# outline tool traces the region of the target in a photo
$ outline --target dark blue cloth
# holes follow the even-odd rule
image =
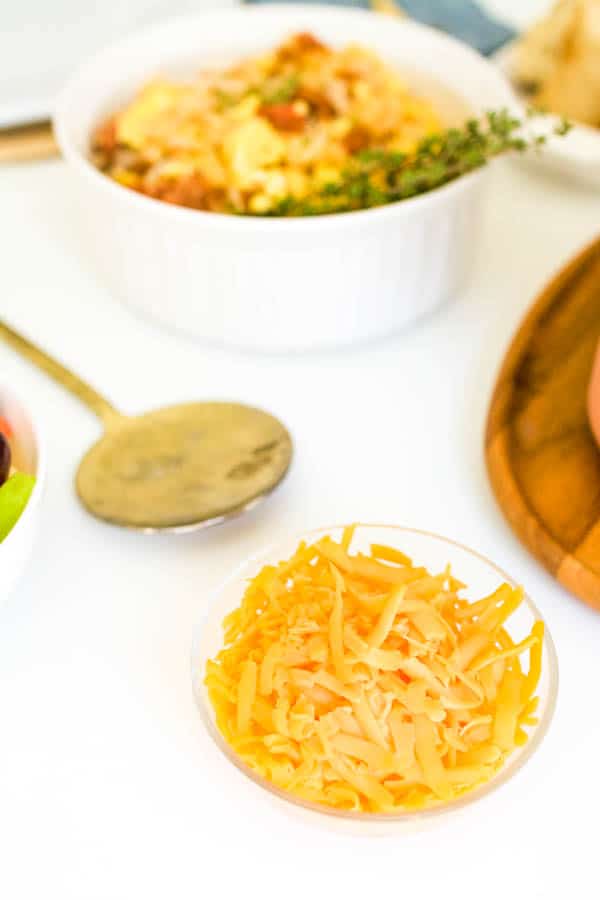
[[[489,55],[514,38],[516,33],[513,29],[491,17],[474,0],[400,0],[400,5],[410,18],[422,23],[436,27],[466,42],[484,54]],[[363,8],[370,8],[369,0],[326,0],[332,5],[344,5]],[[280,2],[280,0],[245,0],[250,3]],[[303,0],[303,2],[322,2],[322,0]]]

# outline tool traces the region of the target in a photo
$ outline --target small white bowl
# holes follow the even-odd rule
[[[558,662],[552,638],[546,625],[542,657],[542,671],[537,693],[539,697],[538,724],[530,730],[528,743],[513,752],[504,766],[486,783],[449,802],[421,810],[384,814],[344,811],[305,801],[277,787],[247,766],[224,739],[216,724],[214,710],[204,683],[206,662],[217,654],[223,645],[222,623],[225,617],[240,605],[248,580],[254,577],[264,565],[275,565],[293,554],[301,540],[311,543],[328,534],[339,542],[344,526],[333,526],[296,535],[279,542],[260,555],[247,560],[221,585],[194,637],[191,658],[192,687],[200,716],[208,734],[230,764],[283,809],[297,814],[307,822],[361,835],[380,835],[399,828],[418,829],[466,809],[486,797],[517,774],[536,751],[546,734],[554,713],[558,688]],[[465,546],[433,533],[390,525],[361,524],[356,527],[351,548],[368,554],[372,542],[393,546],[410,556],[415,563],[435,572],[442,571],[449,562],[454,575],[469,586],[464,593],[472,599],[486,596],[504,582],[516,588],[517,582],[491,561]],[[507,623],[507,630],[515,640],[525,635],[542,616],[529,596],[525,595],[523,603]]]
[[[553,174],[569,178],[584,185],[600,189],[600,129],[577,123],[572,123],[572,127],[567,135],[558,137],[552,133],[561,120],[559,116],[548,116],[545,121],[536,126],[536,130],[547,137],[547,142],[541,153],[517,157],[519,162],[543,168]],[[510,83],[516,52],[517,41],[507,45],[495,54],[493,59]],[[519,96],[516,88],[510,88],[514,91],[515,100],[520,107],[522,116],[527,112],[527,99]]]
[[[0,544],[0,600],[7,598],[16,585],[31,555],[40,517],[41,500],[44,488],[46,467],[44,445],[37,423],[26,405],[16,393],[0,383],[0,414],[8,420],[25,457],[29,469],[36,478],[36,483],[28,502],[18,521],[5,539]]]
[[[272,47],[295,31],[310,31],[335,46],[355,42],[373,49],[391,64],[457,96],[473,113],[510,106],[513,96],[502,73],[470,48],[434,29],[362,10],[302,5],[267,5],[204,13],[151,28],[98,55],[73,78],[60,96],[53,124],[61,149],[77,180],[81,222],[98,268],[117,298],[166,325],[214,342],[274,351],[349,344],[392,333],[458,294],[474,255],[480,228],[479,208],[486,171],[482,170],[414,199],[371,210],[301,219],[258,219],[196,211],[163,203],[121,187],[97,170],[88,160],[90,134],[96,124],[127,101],[148,78],[158,72],[179,75],[213,65],[224,65]]]

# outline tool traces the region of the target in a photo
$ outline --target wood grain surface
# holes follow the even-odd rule
[[[500,506],[517,535],[542,564],[571,592],[600,611],[600,451],[593,437],[587,419],[586,398],[594,354],[600,338],[600,238],[586,248],[551,281],[529,312],[512,342],[500,372],[488,416],[485,451],[489,475]]]

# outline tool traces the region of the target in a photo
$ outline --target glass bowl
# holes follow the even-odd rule
[[[237,770],[276,799],[284,802],[289,811],[293,808],[320,820],[322,824],[357,823],[362,833],[369,826],[432,821],[475,803],[512,778],[534,754],[547,732],[555,709],[558,685],[558,664],[555,646],[546,627],[544,639],[541,676],[537,691],[539,698],[538,725],[528,730],[529,739],[525,745],[515,750],[506,763],[489,781],[451,801],[425,809],[393,813],[374,813],[340,810],[303,800],[277,787],[249,768],[226,742],[216,726],[214,712],[203,682],[206,661],[217,653],[223,645],[222,622],[226,615],[239,605],[247,582],[266,564],[274,564],[291,556],[300,541],[313,542],[328,534],[339,541],[344,526],[333,526],[291,536],[273,545],[261,554],[246,561],[221,585],[195,635],[192,651],[192,679],[194,695],[204,727],[221,752]],[[423,531],[388,525],[361,524],[357,526],[352,543],[352,551],[369,552],[371,542],[395,546],[411,557],[415,565],[425,566],[429,571],[440,572],[449,562],[455,576],[468,585],[466,593],[472,599],[478,599],[490,593],[504,581],[515,587],[518,583],[501,569],[483,556],[464,546],[441,536]],[[542,616],[530,598],[525,594],[524,601],[505,626],[511,635],[523,637]]]

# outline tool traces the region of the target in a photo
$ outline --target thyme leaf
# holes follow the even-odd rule
[[[380,149],[370,149],[354,154],[337,181],[329,183],[303,198],[285,196],[265,213],[244,213],[271,217],[324,215],[371,208],[408,199],[435,189],[483,166],[496,157],[511,152],[523,152],[547,142],[545,135],[528,135],[523,130],[523,122],[505,109],[487,112],[483,120],[469,119],[462,128],[454,128],[424,137],[413,152],[405,153]],[[564,135],[571,127],[568,122],[562,121],[554,127],[553,134]]]

